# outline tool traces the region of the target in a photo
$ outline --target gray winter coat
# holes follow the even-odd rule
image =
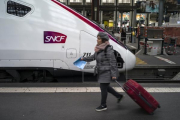
[[[104,50],[100,50],[100,51],[96,53],[96,52],[92,55],[88,57],[84,57],[83,60],[89,62],[94,61],[92,60],[96,60],[95,74],[96,72],[98,75],[98,82],[101,83],[111,83],[109,82],[113,79],[111,78],[114,77],[118,78],[119,76],[117,65],[116,59],[114,54],[114,50],[110,47],[108,47],[106,52]],[[106,55],[104,54],[106,53]]]

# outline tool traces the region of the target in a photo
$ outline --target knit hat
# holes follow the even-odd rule
[[[109,40],[109,39],[108,35],[104,32],[99,32],[97,36],[99,36],[102,40],[104,42]]]

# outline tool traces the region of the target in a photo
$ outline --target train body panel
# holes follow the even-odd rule
[[[0,34],[0,68],[13,67],[20,67],[24,68],[29,67],[34,67],[36,68],[41,67],[59,69],[66,69],[78,71],[82,71],[74,66],[73,62],[82,56],[88,56],[94,54],[94,48],[97,43],[97,35],[99,31],[105,31],[105,30],[75,11],[59,2],[55,0],[10,0],[2,0],[0,3],[0,27],[1,25]],[[116,42],[114,38],[109,34],[110,39],[110,43],[115,50],[119,52],[125,61],[124,67],[119,71],[131,70],[135,65],[135,56],[127,50],[125,46]],[[7,13],[9,11],[11,12],[8,7],[12,7],[12,3],[10,6],[10,2],[19,3],[17,4],[23,5],[31,9],[25,16],[21,17],[20,16]],[[95,61],[88,64],[84,71],[93,73],[93,66],[95,66]],[[132,60],[127,62],[127,58]]]

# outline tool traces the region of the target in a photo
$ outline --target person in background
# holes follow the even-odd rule
[[[157,7],[157,5],[152,1],[150,1],[149,6],[150,7],[152,11],[156,9]]]
[[[108,26],[106,25],[105,24],[105,29],[108,30],[109,30]]]
[[[126,33],[125,28],[122,28],[121,37],[121,41],[124,42],[125,42],[126,38]]]
[[[141,8],[142,12],[145,12],[146,4],[147,3],[142,1],[141,4]]]
[[[116,80],[119,76],[119,72],[118,71],[116,59],[114,54],[114,50],[110,47],[109,39],[108,35],[104,32],[99,32],[97,36],[97,44],[95,47],[95,53],[92,55],[88,57],[82,57],[81,60],[89,62],[96,60],[95,74],[97,74],[97,78],[99,83],[100,83],[101,95],[101,101],[100,106],[96,108],[96,111],[102,111],[107,110],[107,105],[106,103],[108,92],[115,96],[117,99],[118,104],[122,99],[124,95],[120,94],[113,89],[110,85],[110,83],[112,80]]]

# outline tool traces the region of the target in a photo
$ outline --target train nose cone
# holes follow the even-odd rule
[[[125,57],[127,57],[125,62],[126,66],[126,70],[130,70],[134,68],[136,63],[136,56],[128,50],[127,51],[127,56]]]

